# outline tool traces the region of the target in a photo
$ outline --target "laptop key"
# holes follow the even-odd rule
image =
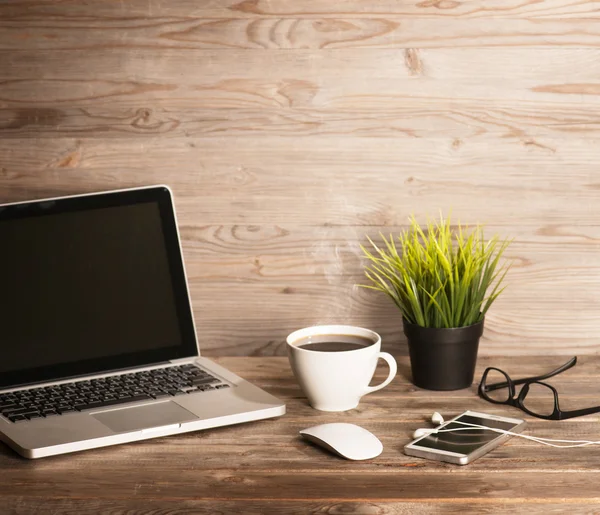
[[[27,419],[31,420],[34,419],[38,418],[42,418],[42,415],[39,413],[31,413],[26,415]]]
[[[202,378],[193,379],[191,383],[195,385],[208,384],[215,383],[219,382],[219,380],[215,378],[211,377],[207,377],[207,378],[202,377]]]
[[[23,406],[17,403],[12,403],[4,406],[0,406],[0,413],[10,412],[11,411],[17,409],[18,409]]]
[[[181,387],[181,390],[185,391],[188,393],[190,393],[194,391],[197,391],[199,387],[197,386],[186,386],[188,385]]]
[[[198,387],[198,391],[204,392],[205,391],[214,390],[215,388],[214,386],[210,385],[201,385]]]
[[[99,408],[109,406],[122,404],[146,400],[154,400],[148,395],[145,394],[134,397],[130,397],[123,399],[106,400],[104,401],[74,406],[77,410],[81,411],[85,411]]]
[[[153,398],[157,399],[166,397],[170,397],[170,394],[166,392],[151,392],[150,394]]]
[[[31,413],[37,413],[37,409],[25,408],[19,408],[21,409],[16,409],[6,413],[3,412],[3,415],[7,416],[22,415],[27,415]]]
[[[25,421],[28,419],[25,416],[21,415],[18,415],[14,416],[8,417],[11,422],[15,423]]]

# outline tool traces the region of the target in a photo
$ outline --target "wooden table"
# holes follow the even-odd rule
[[[600,447],[554,449],[515,438],[472,464],[463,467],[404,456],[402,449],[415,428],[425,426],[433,411],[438,410],[447,418],[469,409],[516,416],[523,415],[517,409],[496,407],[477,398],[475,386],[467,390],[446,393],[417,390],[409,381],[408,359],[399,357],[399,376],[385,389],[365,397],[357,409],[343,413],[322,413],[309,408],[294,380],[286,358],[218,358],[222,364],[286,401],[288,414],[280,418],[32,461],[21,459],[8,448],[0,446],[0,513],[105,514],[258,514],[371,514],[470,513],[592,513],[600,511]],[[302,441],[297,434],[300,429],[321,423],[337,421],[354,422],[374,432],[385,444],[382,455],[371,461],[353,462],[340,459]],[[560,391],[563,409],[600,405],[600,357],[582,357],[576,367],[551,381]],[[600,439],[600,414],[567,421],[549,422],[525,416],[530,425],[525,433],[538,436]],[[476,379],[486,365],[499,366],[515,377],[545,372],[566,361],[565,357],[544,357],[480,358]],[[383,378],[385,371],[381,366],[376,378]]]

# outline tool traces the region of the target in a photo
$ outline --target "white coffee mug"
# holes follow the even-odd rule
[[[381,389],[390,383],[397,373],[397,365],[395,359],[387,352],[380,352],[381,338],[376,332],[363,328],[344,325],[325,325],[305,328],[291,333],[287,338],[287,351],[292,370],[302,389],[313,408],[324,411],[343,411],[356,408],[362,396]],[[356,337],[370,341],[369,345],[346,351],[322,351],[310,350],[310,337],[337,336],[338,335]],[[388,363],[390,370],[387,379],[377,386],[369,386],[380,357]],[[304,346],[299,347],[298,343]]]

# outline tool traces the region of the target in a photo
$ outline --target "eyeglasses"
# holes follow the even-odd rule
[[[518,408],[532,416],[549,420],[563,420],[600,412],[600,406],[570,411],[562,411],[559,406],[558,392],[553,386],[541,381],[557,375],[573,367],[577,362],[577,356],[573,358],[555,370],[547,374],[539,376],[515,380],[511,379],[508,374],[498,368],[490,367],[484,371],[478,390],[479,396],[492,403],[509,405]],[[517,397],[515,388],[518,384],[523,385]]]

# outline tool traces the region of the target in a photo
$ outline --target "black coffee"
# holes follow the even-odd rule
[[[302,338],[296,342],[296,346],[305,350],[321,352],[341,352],[355,350],[367,347],[374,344],[373,340],[359,336],[345,335],[318,335]]]

